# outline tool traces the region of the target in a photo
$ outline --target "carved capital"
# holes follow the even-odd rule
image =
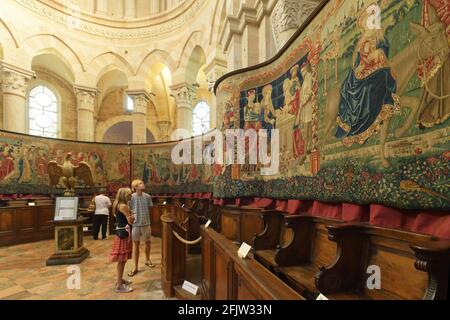
[[[314,1],[296,0],[279,0],[276,5],[272,13],[271,19],[273,28],[273,32],[278,50],[286,43],[289,38],[302,24],[314,10],[318,3]],[[286,31],[290,31],[287,36],[282,36]]]
[[[96,88],[85,87],[81,86],[74,86],[74,91],[76,96],[77,102],[78,110],[84,110],[92,112],[94,112],[95,107],[95,103],[98,91]]]
[[[226,74],[227,70],[228,69],[218,66],[215,66],[207,75],[208,90],[213,93],[214,86],[217,80],[221,77]]]
[[[175,86],[171,87],[171,96],[175,98],[177,105],[178,108],[187,108],[192,109],[192,103],[196,95],[197,88],[193,85],[184,84],[180,86]]]
[[[1,67],[2,89],[4,94],[12,94],[20,96],[25,97],[26,90],[30,79],[34,76],[34,72],[22,69],[9,64],[2,62]]]
[[[171,122],[169,121],[158,121],[157,123],[161,133],[160,137],[160,141],[168,141],[169,139],[169,137],[168,132],[171,125]]]
[[[128,96],[133,100],[134,104],[134,113],[147,114],[147,109],[149,101],[151,101],[151,94],[144,90],[140,90],[142,91],[127,91]]]

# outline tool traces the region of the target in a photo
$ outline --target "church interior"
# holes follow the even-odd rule
[[[450,3],[442,0],[1,0],[0,9],[0,300],[449,300],[450,241]]]

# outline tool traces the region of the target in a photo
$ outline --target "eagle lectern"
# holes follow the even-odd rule
[[[83,180],[86,185],[93,185],[92,175],[90,166],[85,162],[80,162],[79,166],[74,166],[71,162],[72,154],[68,153],[65,158],[63,166],[54,161],[49,162],[48,168],[51,186],[61,186],[65,188],[63,197],[56,198],[54,222],[55,230],[55,247],[56,253],[46,260],[46,265],[80,264],[91,253],[87,249],[83,247],[83,223],[87,220],[78,216],[78,197],[75,197],[75,185],[78,178]]]

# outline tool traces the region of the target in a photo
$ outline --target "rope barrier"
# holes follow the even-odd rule
[[[181,242],[188,245],[194,245],[198,243],[202,240],[202,236],[201,236],[197,239],[193,241],[189,241],[182,238],[176,231],[172,231],[174,236]]]

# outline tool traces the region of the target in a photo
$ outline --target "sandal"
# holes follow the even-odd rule
[[[150,268],[154,268],[156,266],[150,261],[148,261],[144,264]]]
[[[133,291],[133,289],[127,286],[123,285],[122,285],[118,287],[116,287],[115,292],[118,293],[128,293]]]
[[[135,271],[130,271],[128,274],[129,277],[132,277],[136,275],[139,271],[137,270],[133,270]]]
[[[127,286],[131,285],[132,283],[132,281],[130,280],[122,279],[122,285]],[[117,287],[117,283],[116,281],[116,285]]]

